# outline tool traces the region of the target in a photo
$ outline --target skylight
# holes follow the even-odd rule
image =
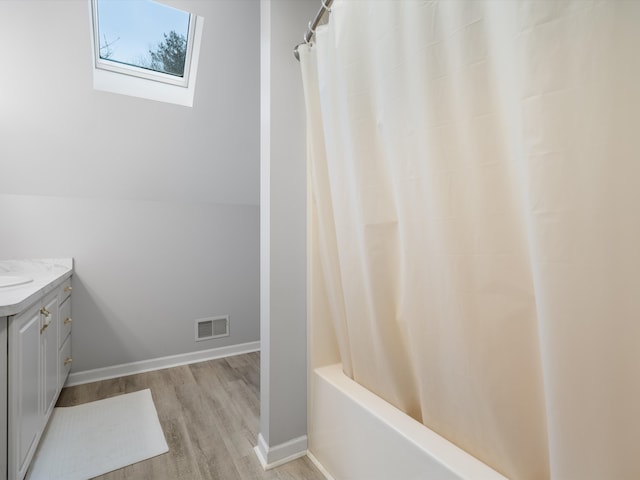
[[[92,8],[92,21],[94,68],[94,88],[119,93],[186,105],[192,105],[196,69],[202,30],[203,18],[152,0],[90,0]],[[190,93],[173,92],[157,84],[188,89]],[[155,85],[140,83],[140,79],[154,82]],[[129,81],[127,77],[138,77],[137,81]]]

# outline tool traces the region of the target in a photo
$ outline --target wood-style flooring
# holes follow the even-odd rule
[[[63,389],[56,406],[70,406],[150,388],[169,449],[167,453],[96,478],[103,480],[247,480],[257,479],[280,480],[325,480],[323,476],[306,456],[266,472],[262,468],[253,449],[256,444],[259,427],[259,353],[252,353],[76,386]]]

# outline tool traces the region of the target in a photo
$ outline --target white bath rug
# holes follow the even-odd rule
[[[55,408],[29,473],[28,480],[85,480],[167,452],[168,448],[157,414],[150,390],[145,390],[71,407],[63,407]]]

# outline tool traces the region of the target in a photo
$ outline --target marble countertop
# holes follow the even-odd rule
[[[22,277],[27,283],[11,286],[0,286],[0,311],[0,317],[4,317],[17,314],[27,308],[42,297],[52,291],[73,274],[73,258],[66,259],[29,259],[0,261],[0,285],[2,284],[2,280],[8,277]]]

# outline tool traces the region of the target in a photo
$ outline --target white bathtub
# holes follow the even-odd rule
[[[320,465],[327,477],[339,480],[507,480],[503,476],[344,375],[340,363],[315,369],[312,374],[310,389],[309,452],[313,460]]]

